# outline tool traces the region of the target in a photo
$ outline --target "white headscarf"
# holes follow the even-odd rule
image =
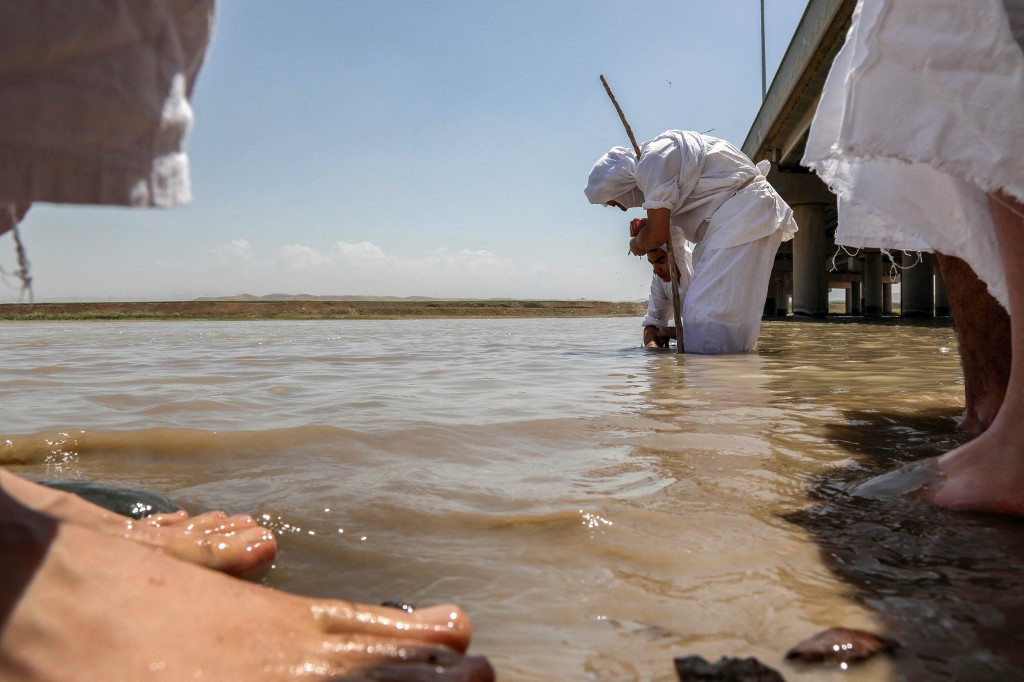
[[[643,200],[635,179],[637,160],[634,150],[616,145],[596,162],[589,175],[585,193],[590,203],[603,205],[614,199],[628,208],[641,205]],[[640,202],[636,203],[634,194],[640,194]],[[620,201],[624,198],[630,203]]]
[[[644,194],[639,187],[634,187],[633,189],[615,198],[615,201],[626,208],[641,208],[645,200]]]

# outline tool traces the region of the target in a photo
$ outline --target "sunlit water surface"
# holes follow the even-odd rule
[[[303,594],[371,602],[459,603],[476,627],[472,651],[489,656],[503,680],[672,680],[674,656],[754,656],[792,680],[995,680],[1024,679],[1024,525],[1013,519],[945,512],[905,499],[866,499],[849,494],[854,483],[962,442],[954,427],[964,397],[955,336],[949,325],[765,323],[756,354],[706,358],[640,350],[638,319],[424,321],[7,323],[0,327],[0,461],[27,477],[92,481],[159,491],[194,512],[214,508],[254,514],[279,533],[280,553],[262,583]],[[788,648],[825,627],[864,627],[899,641],[899,654],[843,671],[797,666],[783,659]]]

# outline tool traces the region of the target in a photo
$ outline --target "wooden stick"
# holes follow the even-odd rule
[[[638,158],[641,156],[641,150],[623,112],[603,74],[601,74],[600,79],[617,112]]]
[[[671,236],[671,231],[666,244],[672,288],[673,307],[677,344],[677,353],[683,353],[683,341],[682,320],[680,312],[679,285],[679,277],[674,257]],[[601,74],[600,79],[618,114],[639,161],[641,150],[623,112],[603,74]]]

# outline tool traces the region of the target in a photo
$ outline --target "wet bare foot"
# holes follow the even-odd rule
[[[139,520],[123,516],[93,504],[75,495],[43,486],[0,469],[0,485],[13,497],[26,506],[68,523],[84,526],[100,533],[134,540],[183,559],[235,575],[245,574],[271,561],[276,553],[276,539],[272,531],[259,525],[250,515],[227,516],[224,512],[209,512],[192,517],[183,511],[167,514],[158,514]]]
[[[234,575],[242,575],[264,565],[272,560],[276,552],[276,538],[272,530],[259,525],[250,515],[229,516],[221,511],[208,512],[190,517],[183,510],[172,514],[159,514],[140,520],[129,520],[121,525],[122,537],[144,543],[180,558]]]
[[[81,525],[62,522],[24,507],[0,490],[0,606],[0,679],[16,681],[50,679],[142,679],[158,673],[165,679],[252,680],[296,679],[493,680],[493,670],[484,658],[464,656],[472,632],[466,616],[454,605],[420,609],[410,613],[397,609],[299,597],[211,571]]]
[[[922,500],[937,506],[953,510],[986,512],[1024,516],[1024,445],[1007,439],[1008,432],[996,422],[993,427],[973,440],[939,457],[915,462],[862,483],[853,490],[854,495],[868,497],[883,497],[906,496]]]
[[[967,510],[1017,515],[1024,515],[1024,443],[1011,441],[1007,429],[1001,428],[998,419],[993,426],[973,440],[936,459],[937,468],[942,474],[942,479],[935,484],[926,499],[939,506],[957,510]]]

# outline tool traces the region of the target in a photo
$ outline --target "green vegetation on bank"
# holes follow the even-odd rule
[[[644,316],[646,303],[634,302],[499,300],[235,300],[227,299],[166,302],[115,302],[0,304],[0,321],[167,320],[198,319],[216,320],[391,319],[488,317],[626,317]]]

